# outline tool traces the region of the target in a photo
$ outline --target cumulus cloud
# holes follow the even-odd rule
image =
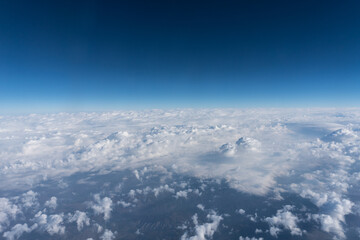
[[[60,235],[65,233],[64,219],[63,220],[64,215],[63,214],[59,214],[47,215],[41,211],[39,211],[35,216],[34,220],[38,225],[40,229],[47,232],[51,235],[57,234],[61,234]]]
[[[291,235],[297,235],[301,236],[302,234],[302,230],[296,225],[299,221],[298,217],[294,215],[289,211],[293,209],[293,206],[287,205],[283,207],[283,209],[278,210],[275,216],[265,218],[265,220],[270,226],[270,234],[275,237],[277,237],[277,234],[283,230],[279,228],[282,227],[290,231]]]
[[[198,208],[203,211],[204,211],[205,208],[204,205],[200,204],[198,204],[197,207]]]
[[[236,211],[238,213],[242,215],[245,214],[246,211],[244,209],[240,209]]]
[[[120,205],[125,208],[132,206],[131,205],[131,203],[129,203],[121,200],[116,203]]]
[[[26,223],[24,224],[17,224],[13,227],[12,227],[10,231],[5,232],[3,235],[3,237],[9,240],[14,240],[20,238],[23,233],[28,233],[32,231],[32,230],[36,228],[36,225],[33,225],[30,229]]]
[[[23,204],[23,207],[28,208],[32,207],[36,207],[39,206],[38,200],[37,199],[38,193],[34,192],[31,190],[22,195],[22,199],[21,200]]]
[[[100,238],[102,240],[111,240],[115,239],[115,235],[111,230],[105,229],[104,233],[103,234]]]
[[[240,240],[263,240],[263,238],[262,237],[258,238],[254,237],[244,237],[240,236],[239,239]]]
[[[138,180],[141,180],[139,174],[140,173],[136,170],[133,171],[133,172],[135,176]]]
[[[321,223],[322,229],[327,232],[331,232],[335,234],[340,238],[345,238],[345,235],[344,230],[342,224],[345,224],[345,215],[351,213],[351,210],[354,205],[355,204],[346,199],[340,199],[339,197],[335,196],[331,196],[331,200],[328,201],[323,207],[327,209],[328,214],[313,214],[313,218]]]
[[[73,215],[69,214],[69,218],[68,221],[71,222],[76,222],[78,231],[80,231],[82,230],[84,225],[89,226],[90,224],[90,219],[85,212],[83,212],[76,210],[76,211]]]
[[[179,199],[177,198],[183,198],[187,199],[188,193],[191,192],[191,189],[187,190],[184,190],[186,191],[182,190],[177,192],[175,196],[175,198]]]
[[[174,193],[175,190],[167,185],[167,184],[164,185],[153,189],[153,190],[155,197],[158,197],[159,194],[163,192],[167,192]]]
[[[197,213],[192,217],[194,225],[195,225],[195,235],[189,237],[187,232],[182,235],[181,240],[200,240],[211,239],[218,227],[220,223],[223,218],[215,213],[216,212],[211,212],[211,213],[207,215],[207,219],[211,221],[211,222],[206,223],[202,224],[200,224],[199,225]]]
[[[94,197],[95,203],[93,202],[91,203],[91,207],[94,211],[94,213],[98,215],[100,214],[104,214],[104,220],[108,220],[110,219],[113,203],[111,199],[107,197],[105,197],[101,199],[99,194],[95,194]]]
[[[54,197],[49,198],[51,199],[45,202],[45,206],[52,209],[56,209],[57,205],[57,198],[53,196]]]
[[[21,213],[21,211],[19,207],[15,204],[12,203],[9,199],[5,198],[0,198],[0,233],[4,231],[9,225],[11,220],[15,220],[17,215]]]

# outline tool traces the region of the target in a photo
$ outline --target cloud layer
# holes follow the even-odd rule
[[[20,190],[26,192],[16,201],[21,201],[21,209],[6,198],[0,198],[0,232],[4,231],[23,209],[38,209],[38,193],[28,190],[45,180],[58,179],[79,172],[100,171],[104,173],[118,170],[131,169],[138,181],[146,181],[143,177],[146,166],[156,165],[180,174],[202,178],[225,179],[230,186],[239,191],[260,196],[272,195],[281,200],[283,192],[291,192],[311,201],[319,208],[318,214],[313,214],[308,218],[320,224],[323,231],[328,232],[339,238],[345,238],[346,224],[345,216],[360,208],[357,199],[352,199],[349,193],[359,185],[360,127],[360,109],[313,109],[291,110],[267,109],[245,110],[219,109],[213,110],[163,110],[98,113],[64,113],[44,115],[10,116],[0,116],[0,186],[3,191]],[[79,231],[90,222],[86,213],[79,211],[68,217],[61,214],[48,214],[39,209],[34,219],[34,224],[51,234],[60,234],[66,230],[62,225],[65,221],[76,222]],[[298,220],[285,205],[282,210],[264,220],[268,223],[273,236],[284,229],[289,230],[295,236],[303,233],[297,226]],[[175,191],[174,187],[164,184],[152,189],[133,190],[127,194],[135,199],[137,194],[152,192],[156,198],[164,192],[172,194],[179,199],[186,199],[189,193],[196,194],[192,188]],[[111,212],[115,204],[109,197],[94,195],[88,206],[96,214],[102,216],[105,221],[111,219]],[[6,233],[9,239],[33,230],[33,225],[20,224],[14,226]],[[44,206],[53,211],[57,208],[58,202],[55,196],[46,201]],[[112,232],[104,232],[103,239],[111,239],[116,234]],[[128,207],[133,203],[119,201],[119,206]],[[212,221],[207,224],[219,223],[209,215]],[[206,230],[202,236],[210,236]],[[200,231],[203,225],[198,225]]]

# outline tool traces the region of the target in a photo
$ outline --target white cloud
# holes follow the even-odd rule
[[[135,190],[134,191],[133,189],[129,191],[128,196],[132,198],[135,198],[136,193]]]
[[[155,197],[158,197],[159,194],[163,192],[167,192],[174,193],[175,190],[167,185],[167,184],[164,185],[153,189],[153,190]]]
[[[37,199],[38,193],[34,192],[31,190],[27,192],[23,194],[22,193],[22,198],[21,200],[23,204],[23,207],[28,208],[32,207],[36,207],[39,206],[38,200]]]
[[[234,181],[233,186],[245,191],[264,192],[273,184],[273,172],[261,171],[255,167],[262,156],[259,152],[268,150],[267,145],[259,147],[263,139],[256,139],[260,136],[267,139],[273,135],[285,132],[271,124],[271,118],[280,113],[275,113],[269,116],[269,120],[253,121],[254,117],[262,120],[261,116],[269,112],[252,112],[250,116],[241,111],[228,110],[172,111],[165,112],[156,110],[147,112],[127,112],[79,114],[32,115],[21,116],[18,120],[3,118],[4,127],[8,123],[9,127],[6,132],[0,134],[0,138],[12,135],[15,140],[1,150],[0,176],[4,176],[2,183],[12,183],[0,187],[11,188],[34,184],[45,176],[70,174],[74,172],[111,166],[116,169],[144,167],[145,160],[151,159],[152,164],[163,164],[166,156],[166,165],[180,164],[177,170],[204,176],[210,175],[214,177],[227,177],[230,181]],[[237,152],[234,156],[236,161],[222,158],[226,163],[214,171],[214,164],[202,160],[206,155],[216,159],[217,148],[228,142],[235,146]],[[240,164],[244,165],[243,169],[247,175],[254,173],[253,184],[246,184],[241,176],[242,171],[236,167]],[[133,171],[137,178],[141,179],[141,172]],[[28,177],[24,180],[17,177],[21,174]],[[251,131],[264,126],[264,131]],[[257,183],[265,186],[263,188],[255,187]],[[248,128],[240,128],[244,124],[248,124]],[[25,132],[19,130],[25,128],[30,130]],[[262,177],[261,181],[257,181],[255,177]],[[248,161],[244,159],[254,159],[255,161]]]
[[[139,174],[140,173],[136,170],[133,171],[133,172],[135,176],[138,180],[141,180]]]
[[[244,209],[240,209],[236,211],[238,213],[242,215],[245,214],[246,211]]]
[[[100,238],[102,240],[111,240],[115,239],[115,234],[111,231],[107,229],[106,228],[103,234]]]
[[[51,199],[45,202],[45,206],[55,210],[57,206],[57,198],[53,196],[54,197],[49,198]]]
[[[255,229],[255,234],[263,233],[263,230],[259,229]]]
[[[178,191],[175,196],[175,198],[179,199],[177,198],[183,198],[187,199],[188,193],[192,191],[186,190],[180,190],[182,191]]]
[[[205,208],[204,205],[200,204],[198,204],[197,207],[198,208],[203,211],[204,211]]]
[[[299,221],[298,217],[294,215],[289,211],[293,209],[293,206],[287,205],[280,210],[278,210],[275,216],[265,218],[265,220],[270,226],[270,234],[275,237],[277,237],[277,234],[282,231],[279,227],[282,227],[290,231],[291,235],[297,235],[301,236],[302,234],[302,230],[296,225]]]
[[[14,240],[20,238],[23,233],[28,233],[30,232],[37,227],[37,225],[33,225],[30,229],[26,223],[24,224],[16,224],[13,228],[12,226],[11,231],[8,231],[3,234],[3,237],[9,240]]]
[[[94,211],[94,213],[98,215],[100,214],[104,214],[104,220],[108,220],[110,219],[113,203],[111,199],[107,197],[105,197],[101,199],[99,194],[95,194],[94,197],[95,203],[91,203],[91,207]]]
[[[96,229],[97,233],[99,233],[103,231],[103,227],[97,223],[95,223],[94,226]]]
[[[63,217],[65,216],[63,214],[59,214],[47,215],[41,211],[39,211],[35,216],[34,220],[43,231],[47,231],[50,235],[59,234],[61,234],[60,235],[65,233],[65,226],[63,226],[64,221]]]
[[[195,214],[192,218],[193,222],[195,226],[195,235],[188,237],[188,233],[187,232],[182,235],[181,240],[204,240],[208,238],[211,239],[217,229],[219,225],[221,220],[223,219],[222,217],[217,215],[215,212],[211,212],[211,213],[207,215],[207,219],[211,221],[212,222],[201,224],[199,224],[197,214]]]
[[[120,205],[125,208],[132,206],[131,205],[131,203],[128,203],[124,201],[121,200],[116,203]]]
[[[85,212],[83,212],[76,210],[76,211],[72,216],[70,213],[68,221],[71,222],[76,222],[78,231],[80,231],[82,230],[84,225],[89,226],[90,224],[90,219]]]
[[[263,238],[262,237],[258,238],[254,237],[244,237],[240,236],[239,239],[240,240],[263,240]]]
[[[48,219],[48,224],[47,222],[46,230],[50,235],[59,234],[64,234],[65,232],[65,226],[61,225],[63,224],[63,215],[55,214],[54,215],[50,215]]]
[[[21,213],[21,211],[19,207],[8,200],[10,199],[4,198],[0,198],[0,233],[4,231],[9,225],[11,220],[15,220],[17,215]]]

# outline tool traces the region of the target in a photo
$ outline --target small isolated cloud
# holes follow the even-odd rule
[[[133,172],[136,178],[140,181],[141,181],[141,179],[139,175],[139,172],[136,170],[133,171]]]
[[[293,209],[293,206],[287,205],[283,207],[283,209],[278,210],[275,216],[265,218],[265,220],[270,226],[270,234],[275,237],[282,231],[281,227],[290,231],[291,235],[296,235],[301,236],[302,234],[302,230],[296,225],[299,221],[298,217],[294,215],[289,211]]]
[[[57,206],[57,198],[53,196],[54,197],[49,198],[51,199],[47,201],[45,203],[46,208],[47,207],[55,210]]]
[[[102,240],[111,240],[115,239],[115,235],[111,230],[105,229],[104,233],[103,234],[100,238]]]
[[[93,202],[91,203],[91,207],[96,215],[103,214],[104,214],[104,220],[108,220],[110,219],[113,203],[111,199],[107,197],[105,197],[101,199],[99,194],[95,194],[94,197],[95,203]]]
[[[230,157],[234,157],[235,155],[245,151],[260,151],[261,143],[257,140],[252,138],[246,137],[241,137],[234,143],[227,143],[222,145],[219,149],[220,152],[226,156]]]
[[[21,213],[21,211],[19,207],[8,200],[10,199],[4,198],[0,198],[0,233],[4,231],[10,224],[10,223],[11,220],[15,220],[17,215]]]
[[[47,232],[51,235],[57,234],[61,234],[60,235],[65,233],[65,226],[63,225],[64,221],[63,217],[65,216],[62,214],[47,215],[41,211],[39,211],[35,216],[34,220],[38,225],[40,229]]]
[[[99,233],[103,231],[103,227],[97,223],[96,223],[92,226],[94,226],[98,234]]]
[[[253,237],[244,237],[240,236],[239,239],[240,240],[265,240],[261,237],[259,238]]]
[[[130,207],[132,204],[121,200],[116,203],[118,204],[125,208]]]
[[[240,209],[236,211],[238,213],[242,215],[245,214],[246,211],[244,209]]]
[[[192,218],[193,222],[195,226],[195,235],[189,237],[187,232],[182,235],[181,240],[201,240],[209,238],[211,239],[218,227],[220,223],[220,222],[223,218],[212,211],[211,213],[207,215],[207,219],[211,221],[207,223],[201,224],[198,223],[198,217],[196,213]]]
[[[72,216],[70,213],[68,221],[71,222],[76,222],[78,231],[80,231],[82,230],[84,225],[89,226],[90,224],[90,219],[85,212],[83,212],[76,210],[76,211]]]
[[[153,190],[155,197],[158,197],[160,193],[164,192],[168,192],[173,193],[176,191],[174,189],[170,187],[166,184],[164,185],[153,189]]]
[[[177,198],[183,198],[187,199],[188,193],[190,191],[184,190],[186,191],[178,191],[175,196],[175,198],[179,199]]]
[[[5,238],[8,240],[14,240],[20,238],[23,233],[28,233],[35,229],[37,226],[36,224],[29,228],[27,224],[26,223],[24,224],[16,224],[13,228],[12,226],[11,230],[4,233],[3,236]]]
[[[203,211],[204,211],[205,208],[204,205],[200,204],[198,204],[197,207],[198,208]]]
[[[37,200],[38,193],[34,192],[31,190],[23,194],[21,200],[23,204],[23,207],[27,208],[34,207],[38,207],[39,205],[38,198]]]

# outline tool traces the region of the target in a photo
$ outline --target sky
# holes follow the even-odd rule
[[[360,103],[360,1],[269,1],[265,0],[251,1],[175,1],[171,0],[157,1],[17,1],[5,0],[0,2],[0,113],[17,112],[86,111],[153,108],[252,107],[358,107]]]

